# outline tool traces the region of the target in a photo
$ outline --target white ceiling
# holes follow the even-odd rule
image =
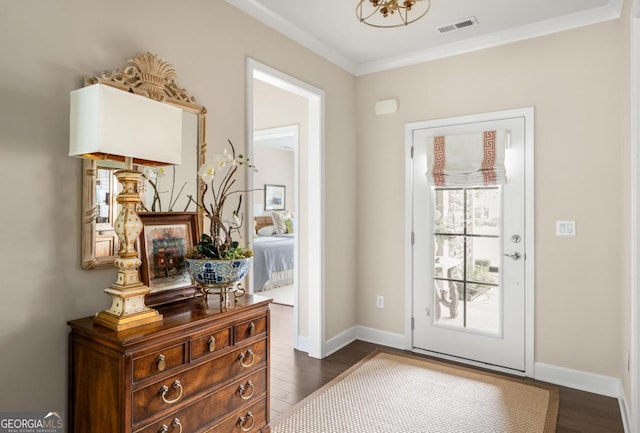
[[[315,52],[355,75],[359,75],[444,57],[582,26],[619,18],[624,0],[432,0],[431,8],[425,17],[405,27],[391,28],[374,28],[359,22],[354,13],[358,0],[225,0],[229,3]],[[480,25],[441,34],[437,28],[461,21],[474,16]]]
[[[278,127],[260,130],[254,130],[254,145],[288,151],[293,151],[297,148],[298,142],[298,125],[289,125],[291,126]]]

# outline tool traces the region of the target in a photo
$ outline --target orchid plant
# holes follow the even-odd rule
[[[235,189],[236,178],[239,168],[243,166],[255,170],[254,166],[249,163],[249,159],[240,154],[236,155],[235,148],[229,139],[230,151],[226,148],[222,155],[216,155],[214,159],[203,164],[197,173],[204,183],[199,206],[204,212],[210,223],[209,234],[202,234],[200,240],[185,257],[193,259],[224,259],[228,260],[252,257],[254,252],[250,249],[240,247],[238,242],[233,240],[233,233],[240,235],[240,229],[243,223],[243,217],[241,213],[242,199],[242,193],[247,191]],[[237,205],[233,211],[230,219],[225,219],[224,208],[232,196],[238,196]],[[210,190],[210,197],[207,201],[207,194]]]
[[[148,212],[161,212],[163,209],[161,195],[165,194],[169,191],[168,207],[167,211],[172,212],[187,183],[185,181],[179,190],[175,195],[176,181],[176,170],[175,166],[171,166],[172,172],[171,187],[170,191],[161,190],[160,185],[160,180],[166,176],[166,170],[164,166],[154,167],[145,167],[143,169],[143,178],[152,190],[152,196],[151,203],[145,207],[145,203],[140,203],[142,210]],[[188,210],[191,200],[189,200],[186,205],[184,212]],[[140,188],[142,193],[145,189],[143,184]]]

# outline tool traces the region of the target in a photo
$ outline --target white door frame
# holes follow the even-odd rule
[[[412,158],[413,134],[414,130],[429,128],[449,126],[464,123],[472,123],[516,117],[524,117],[525,123],[525,252],[525,377],[535,377],[534,364],[534,310],[535,306],[534,263],[534,152],[534,111],[532,107],[495,112],[476,114],[443,119],[415,122],[405,124],[405,276],[405,334],[406,338],[405,349],[413,350],[413,255],[412,241],[413,225],[413,163]],[[469,364],[487,367],[485,364],[469,362]]]
[[[629,355],[631,391],[630,401],[631,407],[627,408],[628,416],[629,431],[638,431],[640,427],[640,291],[640,230],[636,227],[640,221],[640,203],[637,196],[640,192],[640,53],[640,0],[634,0],[631,8],[630,39],[630,120],[631,186],[630,190],[631,210],[630,226],[631,242],[631,257],[630,270],[631,285],[630,289],[631,309],[630,351]],[[623,412],[623,422],[625,417]]]
[[[307,202],[305,228],[308,250],[299,252],[300,256],[305,256],[308,264],[305,281],[300,281],[308,289],[308,337],[300,337],[298,330],[298,317],[294,317],[295,329],[296,349],[307,352],[309,356],[322,359],[325,355],[324,271],[325,273],[324,246],[324,116],[325,97],[324,91],[255,60],[247,57],[246,88],[246,122],[247,128],[246,135],[248,144],[247,153],[250,159],[253,155],[253,78],[258,79],[307,99],[308,105],[308,154],[307,163],[300,167],[300,173],[304,173],[308,178],[306,190],[297,193],[306,196]],[[247,169],[247,185],[253,185],[253,173]],[[249,206],[249,221],[253,221],[253,207]]]

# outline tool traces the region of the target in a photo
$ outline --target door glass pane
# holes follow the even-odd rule
[[[466,316],[467,328],[494,333],[499,333],[500,320],[499,301],[500,296],[499,292],[500,288],[496,286],[473,284],[469,284],[467,288],[468,292],[466,304]]]
[[[479,282],[484,283],[497,284],[499,280],[499,263],[498,259],[499,249],[499,238],[479,237],[467,237],[466,261],[467,267],[466,280],[470,282]]]
[[[499,333],[500,317],[500,249],[499,224],[500,188],[447,189],[435,189],[434,238],[434,321],[444,325],[495,333]]]
[[[460,294],[463,290],[463,283],[459,282],[442,280],[435,280],[435,289],[435,321],[441,324],[460,328],[464,328],[464,322],[466,303],[462,301]]]
[[[465,212],[464,199],[465,195],[463,189],[436,189],[436,203],[434,220],[435,222],[435,233],[447,233],[464,234],[465,230],[465,219],[464,210]]]
[[[471,234],[499,236],[499,230],[498,224],[499,214],[499,188],[483,188],[481,189],[471,189],[467,191],[469,200],[469,205],[471,214],[469,232]]]

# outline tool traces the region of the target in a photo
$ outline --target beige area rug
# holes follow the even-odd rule
[[[550,433],[556,431],[559,397],[557,388],[535,384],[526,380],[451,365],[414,356],[378,350],[296,405],[291,411],[275,421],[272,429],[273,433],[361,433],[365,432],[384,433]]]

